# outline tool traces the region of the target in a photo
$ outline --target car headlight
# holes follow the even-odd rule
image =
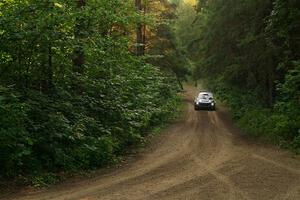
[[[212,101],[211,106],[214,106],[216,104],[213,102]]]

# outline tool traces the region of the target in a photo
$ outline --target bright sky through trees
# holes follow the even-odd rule
[[[185,3],[188,3],[194,5],[196,4],[196,0],[184,0]]]

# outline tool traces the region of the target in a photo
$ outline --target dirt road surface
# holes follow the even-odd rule
[[[280,200],[285,199],[300,200],[300,158],[287,151],[268,145],[254,143],[244,137],[233,125],[226,111],[219,107],[216,112],[202,111],[196,112],[193,108],[193,99],[196,94],[196,89],[189,87],[184,95],[186,107],[183,117],[164,131],[162,135],[155,138],[139,157],[126,166],[101,175],[98,175],[87,180],[82,180],[63,184],[41,191],[30,192],[25,191],[4,197],[3,199],[32,200],[159,200],[211,200],[227,199],[246,200],[250,199],[259,200],[275,199]]]

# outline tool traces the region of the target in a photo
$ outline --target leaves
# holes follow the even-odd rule
[[[146,131],[152,127],[161,124],[171,116],[179,101],[176,92],[177,87],[175,79],[172,75],[161,71],[158,67],[148,64],[140,58],[133,56],[129,49],[131,37],[130,32],[135,25],[137,15],[131,1],[107,0],[99,0],[89,1],[83,9],[78,9],[74,2],[65,0],[48,1],[40,0],[30,0],[26,1],[8,1],[4,4],[1,3],[0,36],[1,36],[0,67],[0,177],[12,178],[24,175],[37,176],[32,180],[34,184],[40,186],[54,181],[52,174],[61,171],[91,168],[112,164],[131,147],[138,145],[143,142]],[[72,60],[74,49],[82,48],[85,60],[83,73],[75,73]],[[84,27],[83,37],[76,37],[75,31],[79,27]],[[78,26],[78,21],[85,24]],[[45,176],[38,175],[45,172]]]
[[[200,0],[198,4],[196,10],[191,6],[183,3],[179,5],[178,19],[176,25],[176,35],[181,45],[187,53],[194,66],[194,77],[200,79],[224,101],[231,109],[233,117],[242,128],[252,135],[262,137],[278,144],[288,144],[284,146],[299,150],[300,108],[300,83],[299,62],[300,58],[299,31],[300,1],[294,0],[287,1],[283,0],[262,1],[256,0],[216,0],[208,1]]]

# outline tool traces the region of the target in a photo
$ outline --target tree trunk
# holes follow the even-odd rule
[[[142,41],[143,47],[142,45],[143,49],[143,54],[145,54],[146,46],[146,26],[144,23],[143,28],[143,32]],[[144,8],[144,17],[146,17],[146,15],[147,9],[146,11],[147,7],[145,3]]]
[[[53,71],[52,56],[52,49],[51,44],[49,44],[48,49],[48,73],[47,88],[48,91],[52,89],[53,85]]]
[[[143,26],[141,22],[140,21],[137,25],[136,30],[136,55],[139,56],[144,55],[144,45],[143,41],[144,43],[143,30]],[[143,12],[142,4],[141,0],[135,0],[135,5],[138,12]]]
[[[76,26],[74,32],[75,38],[77,39],[78,45],[74,50],[73,64],[74,68],[74,72],[81,74],[83,73],[84,66],[85,60],[84,56],[84,52],[80,39],[83,38],[84,22],[84,20],[82,19],[77,19],[76,24]],[[82,9],[86,4],[86,0],[77,0],[77,7],[78,9]]]
[[[268,102],[267,102],[269,107],[272,107],[274,102],[275,88],[274,82],[275,80],[275,69],[272,67],[275,66],[274,59],[271,57],[269,57],[268,70],[268,78],[267,76],[268,80],[267,79],[268,83]]]

